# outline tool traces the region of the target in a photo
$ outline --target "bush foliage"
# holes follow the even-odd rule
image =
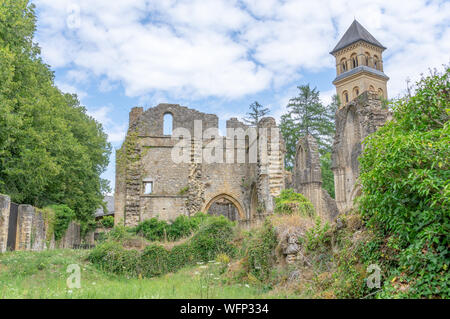
[[[385,237],[394,236],[398,255],[385,289],[394,293],[393,285],[394,279],[401,277],[404,285],[409,287],[403,294],[409,297],[450,297],[449,254],[450,210],[450,126],[448,121],[450,114],[450,68],[446,67],[442,74],[436,73],[421,79],[417,84],[415,95],[406,97],[393,104],[393,120],[367,138],[361,162],[361,173],[360,177],[363,193],[360,199],[360,208],[368,226],[379,232]]]
[[[67,229],[71,221],[76,219],[76,213],[66,205],[52,205],[45,208],[52,211],[52,219],[50,222],[53,228],[53,232],[55,240],[59,240],[64,236]]]
[[[197,262],[207,262],[214,259],[217,255],[221,254],[234,255],[235,248],[232,244],[234,223],[222,216],[218,217],[207,217],[199,215],[196,221],[203,220],[194,236],[186,242],[175,246],[169,250],[158,244],[152,244],[148,246],[141,252],[134,250],[129,250],[125,249],[120,241],[110,239],[99,245],[93,250],[89,256],[89,260],[103,270],[117,274],[125,274],[129,276],[137,276],[152,277],[161,275],[172,271],[176,271],[184,266],[191,265]],[[126,231],[123,226],[120,231],[116,231],[118,240],[126,235]]]
[[[308,216],[313,216],[315,213],[313,205],[311,203],[304,195],[294,192],[293,189],[287,189],[283,190],[279,196],[275,198],[275,213],[284,214],[295,214],[297,213],[301,215]]]
[[[76,95],[62,93],[55,85],[53,72],[42,60],[39,47],[35,41],[36,19],[35,6],[28,0],[5,0],[0,3],[0,155],[0,192],[11,196],[12,200],[19,203],[42,207],[57,203],[65,204],[73,210],[81,224],[85,226],[94,219],[94,211],[103,204],[103,193],[109,190],[108,182],[100,177],[107,167],[111,148],[101,124],[87,114],[85,107],[81,105]]]
[[[132,232],[142,236],[151,241],[164,241],[162,240],[174,241],[189,236],[198,229],[201,222],[207,218],[207,215],[199,212],[192,217],[188,217],[183,215],[179,216],[171,223],[156,218],[152,218],[139,223],[136,227],[132,229]]]

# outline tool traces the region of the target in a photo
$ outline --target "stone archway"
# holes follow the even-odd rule
[[[240,203],[232,196],[228,194],[224,193],[217,195],[210,199],[207,203],[202,210],[203,212],[208,213],[208,212],[213,204],[221,200],[225,200],[231,203],[237,210],[238,216],[240,220],[244,220],[246,219],[245,214],[245,212]]]

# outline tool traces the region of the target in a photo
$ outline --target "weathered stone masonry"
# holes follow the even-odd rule
[[[319,154],[318,149],[317,142],[313,136],[307,135],[299,140],[297,144],[297,148],[294,171],[294,189],[310,200],[314,207],[317,214],[325,220],[332,220],[338,215],[338,210],[335,202],[328,193],[327,191],[322,188],[322,178]]]
[[[333,146],[332,155],[332,169],[334,173],[335,189],[336,201],[339,212],[344,213],[350,210],[353,206],[353,201],[360,193],[360,188],[358,183],[359,171],[359,163],[358,158],[363,150],[363,141],[369,134],[373,133],[388,120],[391,118],[391,112],[382,107],[382,102],[380,97],[375,94],[366,91],[357,98],[338,110],[336,114],[336,133]]]
[[[54,234],[50,233],[49,220],[45,217],[45,212],[29,205],[19,205],[17,215],[17,225],[11,225],[12,221],[9,217],[11,212],[11,201],[9,196],[0,195],[0,252],[7,251],[8,236],[14,236],[15,240],[15,246],[8,248],[12,250],[25,250],[40,251],[48,249],[61,248],[73,248],[73,245],[81,245],[80,225],[74,222],[71,222],[61,241],[56,242],[54,238]],[[10,227],[17,230],[14,232],[9,232]]]
[[[269,211],[273,210],[273,197],[278,195],[284,187],[284,151],[280,147],[277,139],[282,140],[274,119],[268,118],[261,120],[260,127],[273,128],[268,132],[275,132],[273,138],[269,133],[267,146],[268,152],[267,160],[258,164],[249,161],[249,140],[236,139],[231,146],[225,138],[217,143],[222,143],[223,155],[223,163],[211,163],[199,160],[203,150],[207,149],[213,139],[203,135],[207,129],[218,130],[218,117],[213,114],[207,114],[175,104],[161,104],[144,112],[142,108],[135,108],[131,110],[128,134],[122,147],[117,153],[116,169],[115,212],[115,222],[131,226],[151,217],[158,217],[165,220],[173,220],[180,215],[191,215],[199,211],[205,212],[216,202],[227,200],[235,206],[240,222],[246,222],[256,217],[258,207],[264,206],[264,210]],[[173,117],[173,129],[184,128],[188,130],[192,137],[191,141],[186,141],[191,147],[190,162],[174,163],[171,154],[173,148],[179,141],[163,133],[164,117],[167,113]],[[234,118],[227,121],[227,128],[247,130],[248,126]],[[246,156],[245,162],[239,163],[235,158],[238,151]],[[144,193],[145,183],[152,183],[152,193],[148,194]],[[201,132],[195,132],[195,121],[201,122]],[[231,154],[235,155],[234,159],[226,158]]]

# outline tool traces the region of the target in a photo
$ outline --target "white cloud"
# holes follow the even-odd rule
[[[390,77],[389,88],[390,97],[404,90],[406,77],[414,79],[429,67],[438,67],[450,60],[450,2],[433,0],[386,1],[382,0],[354,0],[313,1],[291,0],[276,1],[234,0],[151,1],[145,0],[116,1],[104,0],[35,0],[39,14],[38,36],[44,58],[53,67],[71,69],[67,76],[77,83],[85,80],[85,75],[98,77],[99,90],[104,92],[114,89],[118,82],[123,85],[128,96],[153,96],[157,94],[188,97],[194,99],[203,97],[236,98],[270,89],[276,90],[298,80],[304,71],[319,71],[334,68],[334,62],[329,53],[355,17],[382,43],[388,48],[384,56],[385,73]],[[76,12],[67,9],[79,5],[79,28],[70,29],[67,22],[77,18]]]
[[[108,136],[108,141],[114,144],[121,143],[124,139],[126,134],[127,128],[127,123],[123,123],[119,124],[114,121],[111,116],[113,113],[113,107],[104,106],[93,110],[88,110],[87,114],[92,117],[98,122],[101,123],[106,132]]]
[[[81,90],[74,86],[65,82],[55,81],[55,84],[59,89],[61,91],[64,93],[77,94],[79,100],[81,100],[86,97],[87,97],[88,94],[85,91]]]

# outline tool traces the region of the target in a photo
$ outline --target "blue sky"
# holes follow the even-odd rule
[[[329,53],[355,18],[373,34],[387,49],[384,54],[384,71],[391,79],[388,83],[388,93],[390,97],[401,95],[405,88],[407,79],[415,80],[430,67],[440,68],[450,62],[450,1],[411,0],[407,1],[329,0],[307,1],[303,0],[129,0],[33,0],[37,7],[38,21],[36,40],[42,48],[42,56],[55,72],[56,84],[63,91],[77,94],[92,116],[102,123],[114,148],[119,148],[126,132],[129,110],[134,106],[152,107],[162,102],[175,103],[218,115],[222,129],[227,118],[244,116],[250,103],[256,100],[271,109],[271,115],[278,119],[284,111],[289,98],[295,96],[297,85],[310,83],[321,91],[323,101],[327,104],[334,93],[335,61]],[[105,176],[114,188],[114,153]]]

